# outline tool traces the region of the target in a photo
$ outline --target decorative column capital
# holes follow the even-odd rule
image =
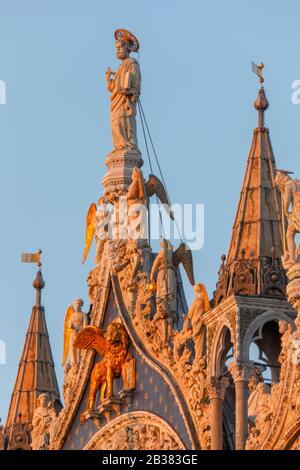
[[[297,276],[293,277],[294,273],[295,275],[295,270],[290,270],[287,274],[288,278],[289,278],[289,282],[287,286],[287,293],[288,301],[290,302],[297,312],[297,320],[299,323],[300,317],[300,264],[299,264],[294,267],[298,269]]]
[[[229,384],[229,378],[227,377],[218,378],[216,377],[211,377],[210,384],[209,382],[208,389],[208,394],[209,392],[210,399],[219,399],[223,401],[225,396],[226,390]]]
[[[252,361],[244,361],[242,362],[234,362],[230,364],[229,365],[229,370],[232,376],[235,383],[240,382],[248,382],[250,375],[254,368],[254,365]]]

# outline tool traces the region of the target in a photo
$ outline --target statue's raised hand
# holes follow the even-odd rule
[[[105,77],[108,82],[111,78],[112,73],[113,73],[111,69],[110,68],[109,66],[106,71],[105,76]]]

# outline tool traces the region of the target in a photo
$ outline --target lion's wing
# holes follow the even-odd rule
[[[104,355],[107,349],[107,343],[100,329],[94,326],[89,326],[84,328],[81,332],[77,334],[75,339],[74,346],[80,349],[87,349],[85,350],[95,349],[99,355]]]

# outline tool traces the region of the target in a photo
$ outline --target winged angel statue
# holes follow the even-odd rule
[[[107,329],[106,334],[98,328],[94,326],[89,326],[83,329],[76,337],[74,345],[80,349],[90,350],[94,349],[103,359],[95,365],[92,371],[90,381],[90,389],[88,401],[88,410],[93,410],[95,405],[95,400],[97,392],[100,388],[100,393],[101,401],[108,397],[113,397],[113,383],[114,379],[122,375],[122,368],[126,361],[131,357],[128,353],[129,339],[127,332],[123,324],[117,321],[110,323]]]
[[[193,269],[193,263],[191,250],[189,248],[185,243],[181,243],[179,247],[173,252],[173,248],[170,242],[164,239],[161,244],[162,249],[158,254],[153,263],[150,275],[150,287],[152,290],[156,290],[156,300],[158,304],[163,303],[167,301],[171,312],[175,312],[177,303],[176,300],[177,294],[176,270],[180,264],[182,264],[189,280],[193,287],[195,283]],[[154,280],[156,272],[157,273],[156,284]]]
[[[144,221],[140,218],[145,215],[146,211],[149,207],[149,201],[152,196],[157,196],[171,219],[174,220],[174,215],[170,206],[170,202],[162,182],[154,175],[150,175],[148,181],[145,182],[142,172],[139,168],[135,167],[132,172],[132,181],[124,198],[125,202],[126,218],[129,227],[132,222],[134,227],[139,226],[137,234],[135,231],[134,239],[145,237],[143,229],[146,226],[147,216]],[[86,219],[86,228],[84,252],[82,262],[84,264],[89,252],[94,236],[96,239],[96,267],[100,263],[105,243],[112,235],[110,224],[113,218],[112,214],[107,209],[104,197],[98,200],[98,210],[95,203],[92,203],[89,208]],[[123,214],[119,214],[120,220],[124,220]],[[122,203],[119,203],[119,210],[122,210]],[[132,229],[126,232],[133,234]]]
[[[84,303],[82,299],[79,298],[74,300],[73,304],[69,306],[66,312],[64,323],[64,348],[63,353],[62,366],[64,366],[69,355],[69,361],[70,365],[78,365],[80,360],[80,351],[76,348],[74,343],[77,332],[78,333],[85,327],[88,325],[88,315],[80,309]]]

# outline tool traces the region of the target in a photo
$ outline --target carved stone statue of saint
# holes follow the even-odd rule
[[[153,286],[155,273],[157,273],[156,288],[156,298],[157,304],[162,304],[167,303],[169,312],[174,314],[176,312],[177,304],[176,297],[177,289],[175,268],[173,264],[173,247],[169,241],[164,240],[161,244],[162,249],[158,254],[153,263],[150,276],[150,282]]]
[[[34,412],[32,422],[32,430],[31,437],[32,443],[31,445],[33,450],[43,450],[48,449],[50,443],[50,439],[51,427],[55,415],[56,418],[56,413],[51,403],[52,402],[48,402],[48,398],[46,393],[42,393],[38,398],[37,402],[37,406]]]
[[[71,365],[78,365],[80,360],[80,350],[74,346],[75,336],[85,328],[88,324],[88,315],[84,312],[81,309],[84,303],[82,299],[78,299],[74,300],[73,304],[68,307],[65,317],[64,326],[64,349],[62,365],[63,366],[65,365],[68,355],[69,357],[69,361]]]
[[[204,313],[210,309],[210,305],[208,296],[207,291],[204,285],[198,282],[194,287],[195,298],[192,303],[188,313],[188,317],[190,320],[192,328],[192,338],[194,343],[195,355],[195,362],[198,362],[200,358],[205,355],[205,327],[203,323],[202,317]]]
[[[281,170],[277,172],[276,183],[280,189],[282,197],[283,211],[284,214],[287,218],[288,222],[288,226],[286,231],[287,251],[285,254],[285,261],[291,264],[294,264],[296,260],[296,247],[295,238],[297,233],[300,233],[300,181],[290,177],[288,172]]]
[[[121,61],[116,73],[113,73],[109,67],[106,72],[107,87],[111,94],[111,105],[110,109],[112,136],[113,143],[115,151],[121,150],[135,154],[139,153],[136,128],[136,108],[141,89],[141,74],[139,64],[136,59],[130,57],[130,52],[137,52],[139,48],[139,43],[133,34],[124,29],[115,31],[116,45],[116,55]]]

